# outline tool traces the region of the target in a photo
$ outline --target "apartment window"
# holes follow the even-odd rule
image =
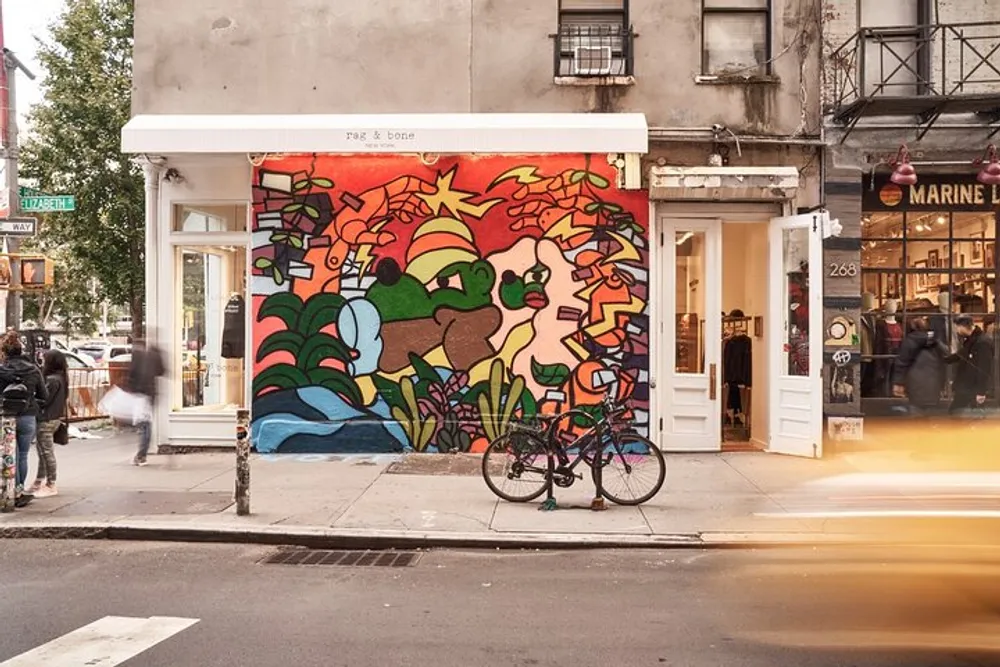
[[[703,36],[702,70],[705,75],[716,76],[738,75],[743,76],[764,76],[770,73],[769,59],[771,36],[771,17],[770,0],[703,0],[702,30]]]
[[[600,77],[632,75],[632,32],[629,25],[628,12],[628,0],[560,0],[559,11],[559,29],[556,36],[555,59],[555,76],[560,77]]]
[[[929,83],[927,75],[930,69],[929,53],[920,26],[929,14],[929,8],[926,0],[859,0],[858,12],[859,28],[868,30],[864,37],[865,58],[864,65],[864,95],[876,94],[883,96],[911,96],[922,93]]]

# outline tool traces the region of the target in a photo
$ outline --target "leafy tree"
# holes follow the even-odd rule
[[[130,117],[134,0],[68,0],[64,12],[50,27],[49,38],[40,40],[38,57],[47,73],[42,85],[45,100],[33,108],[29,115],[32,130],[21,152],[23,175],[35,181],[39,189],[50,194],[70,194],[76,197],[76,211],[46,216],[44,234],[47,244],[63,247],[75,281],[85,284],[96,278],[100,297],[114,303],[127,304],[132,317],[134,335],[141,335],[143,319],[144,281],[144,190],[141,170],[120,152],[120,130]],[[77,299],[66,297],[64,307],[70,307]]]

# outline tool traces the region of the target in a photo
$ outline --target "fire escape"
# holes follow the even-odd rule
[[[893,128],[917,130],[917,140],[922,139],[943,116],[971,115],[974,119],[973,127],[982,126],[990,139],[1000,131],[1000,21],[861,29],[831,54],[828,64],[833,77],[833,97],[827,110],[834,122],[845,128],[840,140],[842,144],[862,120],[876,118],[893,119]]]

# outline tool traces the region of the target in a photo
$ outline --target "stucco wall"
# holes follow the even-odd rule
[[[612,88],[560,86],[553,82],[553,33],[557,27],[557,3],[524,0],[284,0],[275,3],[257,0],[136,0],[135,82],[133,113],[278,113],[582,111],[644,111],[652,126],[706,127],[718,122],[747,133],[784,135],[817,129],[819,86],[819,10],[814,0],[776,0],[773,21],[774,82],[699,84],[694,80],[701,72],[700,0],[671,0],[668,11],[660,0],[632,0],[630,12],[635,31],[635,85]]]
[[[645,192],[616,190],[614,169],[603,159],[587,156],[451,156],[429,165],[416,156],[324,156],[272,158],[255,170],[252,275],[254,369],[252,438],[259,452],[300,453],[416,451],[423,452],[481,451],[510,417],[596,406],[605,394],[632,401],[639,430],[646,433],[649,421],[648,200]]]

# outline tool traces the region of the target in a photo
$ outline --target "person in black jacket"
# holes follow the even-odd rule
[[[922,415],[929,409],[938,406],[944,377],[944,360],[949,351],[928,328],[928,319],[924,316],[916,316],[911,321],[911,328],[905,337],[900,347],[898,357],[894,365],[893,378],[894,395],[908,397],[912,414]]]
[[[54,434],[65,418],[67,410],[68,383],[68,369],[65,355],[57,349],[51,349],[44,352],[42,372],[48,397],[47,401],[39,414],[37,430],[37,441],[38,465],[35,481],[30,491],[37,499],[56,495],[57,464],[55,454]]]
[[[992,373],[994,350],[991,338],[975,325],[972,317],[968,315],[958,315],[954,321],[955,329],[962,342],[961,346],[957,352],[947,357],[945,361],[957,365],[953,382],[953,400],[949,410],[949,414],[956,415],[964,411],[982,406],[985,402],[992,383]]]
[[[137,340],[133,347],[132,358],[129,370],[128,383],[128,388],[131,393],[146,397],[149,402],[150,414],[137,424],[139,432],[139,443],[137,452],[132,463],[137,466],[145,466],[147,462],[147,457],[151,442],[152,417],[155,413],[156,401],[158,393],[158,380],[165,374],[165,364],[163,355],[158,347],[143,340]]]
[[[8,386],[20,383],[27,388],[27,401],[23,408],[16,413],[16,441],[17,445],[15,507],[19,508],[25,506],[33,499],[33,495],[24,491],[24,486],[28,473],[30,447],[35,438],[40,404],[45,404],[48,396],[40,370],[31,360],[24,356],[20,335],[15,331],[8,331],[0,343],[0,353],[3,357],[3,361],[0,365],[0,392],[4,391]]]

